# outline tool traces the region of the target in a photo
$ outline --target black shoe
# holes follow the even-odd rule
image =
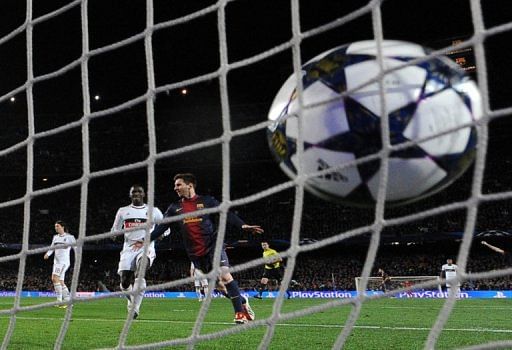
[[[262,299],[262,296],[258,295],[255,295],[254,298],[261,299]]]
[[[138,318],[139,314],[136,312],[134,312],[133,316],[133,320],[136,320]]]

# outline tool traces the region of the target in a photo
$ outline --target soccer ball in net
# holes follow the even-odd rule
[[[322,172],[307,179],[305,188],[322,198],[363,206],[373,205],[377,197],[382,161],[381,157],[355,163],[357,159],[376,154],[382,150],[381,125],[382,101],[378,81],[383,83],[385,106],[389,122],[390,145],[396,146],[406,142],[414,142],[409,146],[390,151],[386,201],[391,205],[408,203],[437,192],[459,177],[470,165],[475,155],[476,131],[472,123],[483,115],[481,98],[475,83],[453,62],[444,56],[421,60],[429,51],[420,45],[406,42],[385,40],[382,44],[383,68],[390,71],[378,78],[381,71],[377,55],[377,47],[374,41],[356,42],[329,50],[312,59],[302,66],[303,102],[304,108],[300,111],[295,75],[290,76],[280,89],[271,106],[268,117],[272,122],[267,131],[270,146],[282,169],[292,178],[296,175],[299,162],[305,175],[332,168],[332,172]],[[297,152],[299,126],[302,132],[304,151],[300,160]],[[407,65],[410,61],[420,59],[419,63]]]

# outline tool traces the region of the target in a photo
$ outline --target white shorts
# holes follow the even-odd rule
[[[68,269],[70,265],[68,264],[62,264],[54,263],[52,273],[52,275],[54,275],[58,276],[60,280],[64,280],[65,278],[65,274]]]
[[[195,272],[194,274],[194,286],[197,287],[207,287],[208,285],[208,279],[204,278],[201,279],[196,277]]]
[[[142,248],[136,251],[132,251],[131,247],[120,252],[120,259],[118,269],[118,275],[122,271],[136,271],[136,267],[139,260],[143,257],[144,253],[144,249]],[[152,266],[153,262],[156,257],[156,255],[154,247],[149,247],[148,252],[149,263],[148,268]]]
[[[194,265],[192,261],[191,264],[191,273],[194,278],[194,286],[197,287],[207,287],[208,285],[208,279],[206,278],[202,278],[202,279],[197,277],[197,273],[196,272],[197,270]]]

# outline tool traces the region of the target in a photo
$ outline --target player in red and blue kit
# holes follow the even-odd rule
[[[194,266],[202,272],[207,273],[213,269],[212,265],[217,236],[217,228],[214,221],[215,215],[207,214],[202,214],[195,216],[189,216],[177,222],[160,224],[155,227],[151,234],[151,242],[161,236],[173,223],[179,227],[187,253]],[[214,197],[196,194],[195,190],[197,182],[195,176],[189,173],[174,175],[174,190],[181,199],[170,205],[165,213],[163,218],[189,213],[208,208],[217,208],[220,204]],[[226,287],[228,295],[232,302],[235,312],[235,323],[245,323],[254,319],[254,313],[249,305],[247,298],[241,296],[238,285],[229,271],[229,262],[226,252],[222,248],[220,263],[221,267],[220,280]],[[229,212],[227,217],[228,223],[243,230],[262,234],[263,230],[259,225],[247,225],[236,215]]]

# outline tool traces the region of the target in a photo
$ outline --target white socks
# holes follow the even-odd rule
[[[134,295],[134,304],[135,312],[139,313],[140,308],[144,294],[144,290],[146,287],[146,279],[144,278],[136,278],[134,284],[134,288],[138,287],[139,288],[140,288],[139,292]]]
[[[65,285],[61,285],[62,291],[62,299],[65,301],[69,301],[70,299],[70,295],[68,287]]]
[[[57,300],[59,302],[63,300],[63,289],[61,284],[54,284],[54,290],[56,294]],[[67,291],[67,288],[66,289]],[[69,292],[68,293],[69,295]]]

